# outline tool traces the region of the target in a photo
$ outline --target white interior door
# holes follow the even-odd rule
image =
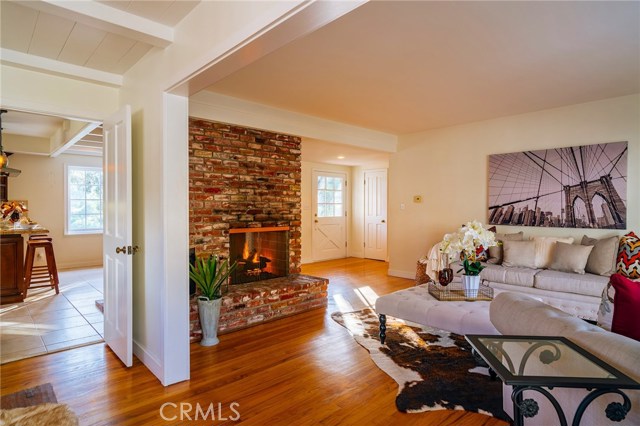
[[[365,242],[364,257],[370,259],[383,260],[387,260],[387,170],[373,170],[369,171],[365,171]]]
[[[347,182],[345,173],[313,171],[313,205],[314,217],[312,239],[314,261],[328,260],[346,257],[347,252],[346,241],[346,188]]]
[[[131,107],[127,105],[103,122],[104,146],[103,158],[104,168],[104,233],[103,237],[104,275],[104,335],[106,343],[128,368],[132,364],[132,246],[131,171]]]

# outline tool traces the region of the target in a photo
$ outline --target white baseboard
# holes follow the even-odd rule
[[[389,269],[387,273],[390,276],[405,278],[410,279],[415,279],[415,271],[410,271],[412,272],[406,271]]]
[[[94,268],[99,268],[103,266],[102,262],[88,261],[84,262],[69,262],[57,263],[57,269],[60,270],[85,269]]]
[[[155,356],[150,353],[141,345],[134,339],[133,342],[133,353],[158,379],[164,386],[163,379],[163,370],[161,362]]]

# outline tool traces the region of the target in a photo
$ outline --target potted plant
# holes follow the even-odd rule
[[[191,278],[195,282],[199,292],[197,298],[199,315],[203,336],[200,344],[203,346],[212,346],[220,342],[217,336],[217,329],[220,312],[223,284],[227,283],[228,278],[235,268],[237,263],[229,264],[228,260],[220,260],[216,254],[207,258],[196,259],[195,265],[190,264],[190,270],[189,274]]]
[[[485,229],[479,221],[471,221],[460,228],[456,233],[446,234],[441,244],[441,251],[447,255],[450,260],[460,255],[462,262],[462,267],[458,272],[464,270],[464,274],[462,278],[465,296],[470,297],[477,297],[480,281],[479,273],[485,268],[477,258],[478,253],[485,250],[489,247],[497,245],[494,233]]]

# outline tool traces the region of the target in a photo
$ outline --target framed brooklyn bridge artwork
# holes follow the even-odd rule
[[[626,225],[628,143],[627,141],[493,155],[489,156],[488,220],[489,224],[547,227],[625,229]]]

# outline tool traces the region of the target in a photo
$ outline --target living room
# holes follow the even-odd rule
[[[582,30],[565,46],[566,35],[550,22],[559,17],[575,17],[567,3],[544,13],[548,20],[531,19],[526,29],[546,23],[535,35],[548,34],[548,39],[516,56],[518,42],[512,51],[489,47],[514,37],[515,22],[527,21],[512,3],[507,12],[465,10],[466,2],[449,5],[432,4],[445,15],[433,11],[432,20],[444,22],[436,36],[474,28],[458,41],[479,40],[479,35],[490,35],[497,22],[481,20],[494,16],[511,18],[491,41],[460,53],[460,44],[434,37],[433,50],[442,52],[439,60],[470,57],[477,67],[459,59],[448,69],[438,69],[435,61],[412,78],[417,91],[425,81],[436,82],[419,95],[425,102],[406,104],[390,96],[385,102],[359,94],[360,106],[343,108],[345,91],[333,92],[324,118],[286,111],[287,105],[262,105],[254,99],[231,99],[230,103],[211,105],[216,114],[202,118],[292,134],[313,133],[330,142],[359,144],[391,153],[389,168],[389,263],[377,285],[364,273],[354,276],[380,295],[412,284],[417,260],[447,233],[472,219],[487,220],[487,156],[491,154],[622,141],[629,143],[628,203],[627,230],[640,230],[640,173],[632,166],[640,163],[637,39],[637,3],[616,3],[612,10],[580,11]],[[165,93],[215,59],[219,62],[218,77],[229,74],[223,67],[234,65],[238,69],[265,52],[228,57],[224,55],[247,39],[283,19],[291,24],[304,16],[292,4],[263,4],[252,10],[248,5],[202,2],[176,26],[176,45],[154,50],[127,73],[121,89],[23,69],[3,62],[3,104],[27,110],[42,110],[53,104],[64,115],[104,118],[126,102],[133,104],[135,184],[135,241],[144,248],[135,262],[135,339],[142,352],[135,354],[166,384],[200,376],[199,368],[233,353],[207,353],[198,348],[189,369],[189,347],[182,348],[184,331],[188,326],[186,306],[172,307],[171,300],[185,300],[186,259],[187,199],[187,122],[199,89],[210,86],[211,81],[191,81],[191,105],[181,96]],[[296,327],[298,336],[305,335],[308,349],[337,344],[336,351],[346,360],[341,368],[341,358],[312,358],[321,371],[330,370],[348,374],[347,378],[326,374],[334,388],[344,386],[342,396],[329,403],[337,419],[341,409],[358,388],[349,378],[366,388],[369,378],[377,391],[384,390],[384,404],[389,404],[397,388],[386,378],[373,377],[373,365],[345,335],[334,341],[343,330],[336,328],[323,329],[324,318],[303,314],[308,330]],[[603,236],[625,233],[611,230],[526,229],[527,235]],[[367,129],[354,116],[350,124],[341,123],[330,111],[347,115],[375,109],[371,119],[382,124]],[[229,345],[258,351],[252,331],[228,334]],[[268,338],[282,340],[293,320],[273,324],[257,342],[266,346]],[[280,96],[297,94],[320,103],[322,92],[294,86]],[[370,48],[379,62],[389,62],[379,49],[401,47],[391,38]],[[230,401],[234,377],[224,375],[225,396],[212,391],[207,398]],[[299,33],[283,24],[289,42],[328,22],[318,20]],[[48,90],[35,90],[50,85],[66,88],[68,93],[84,93],[70,100]],[[156,393],[155,378],[136,360],[136,370]],[[81,384],[56,392],[61,402],[82,390]],[[105,359],[117,377],[118,365],[107,351],[92,356]],[[413,122],[424,121],[424,127],[413,127],[399,120],[419,111]],[[342,81],[348,86],[368,74],[361,69]],[[255,354],[266,359],[279,349],[273,346]],[[374,80],[375,85],[398,86],[393,78]],[[178,384],[176,398],[185,397],[189,383]],[[337,19],[358,6],[351,3],[333,17]],[[321,270],[320,275],[340,283],[337,274]],[[82,419],[99,422],[99,414],[94,411]],[[250,403],[257,419],[260,402],[259,398]],[[197,393],[215,382],[198,382]],[[335,73],[320,66],[326,62],[312,64],[330,76]],[[203,49],[201,39],[211,40],[211,49]],[[354,19],[365,19],[366,4]],[[449,118],[431,119],[448,110]],[[594,38],[577,43],[587,32]],[[217,100],[233,96],[219,91]],[[456,77],[455,82],[442,82],[445,76]],[[282,387],[281,399],[292,396]],[[415,195],[422,196],[423,203],[413,203]],[[307,331],[321,336],[315,343]],[[134,389],[118,389],[131,397]],[[227,372],[239,366],[229,361]],[[293,350],[294,340],[281,351]],[[279,42],[266,38],[270,48]],[[125,412],[116,417],[126,424]],[[318,91],[332,93],[325,84]],[[314,404],[301,396],[297,401]],[[506,73],[491,76],[499,68]],[[377,63],[366,63],[374,71]],[[335,271],[347,267],[334,264]],[[108,374],[103,385],[110,387]],[[413,45],[416,51],[425,41]],[[391,117],[399,121],[392,128]],[[272,412],[271,423],[279,418]],[[354,377],[362,373],[367,380]]]

